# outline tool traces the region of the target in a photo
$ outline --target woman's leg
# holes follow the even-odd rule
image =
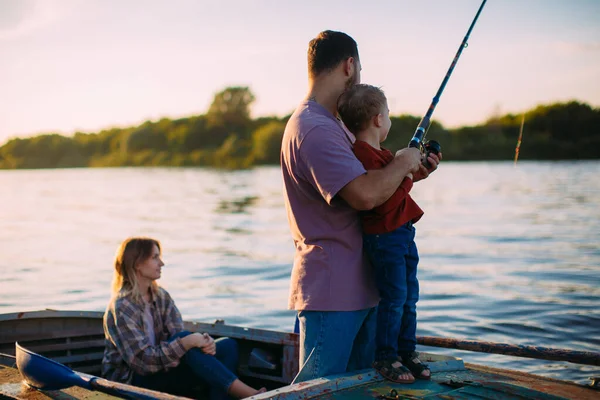
[[[134,373],[133,375],[131,384],[135,386],[147,389],[159,391],[164,392],[168,392],[170,380],[167,372],[161,372],[150,375],[139,375]]]
[[[190,349],[186,354],[183,359],[196,376],[200,378],[210,386],[210,396],[211,400],[222,399],[226,399],[228,395],[237,398],[242,398],[251,396],[260,392],[245,384],[236,377],[235,372],[237,368],[238,358],[238,346],[234,339],[226,338],[221,338],[216,340],[217,352],[216,356],[208,355],[198,348]]]
[[[164,371],[149,375],[143,375],[133,374],[132,385],[144,388],[181,396],[189,396],[191,391],[197,386],[197,382],[196,376],[189,366],[185,362],[181,362],[177,367],[168,371]],[[174,339],[187,336],[192,333],[188,331],[182,331],[172,336],[169,341],[176,340]]]
[[[215,340],[216,348],[216,358],[228,368],[231,372],[235,374],[237,370],[239,358],[238,349],[238,343],[233,339],[227,337],[223,337]]]
[[[185,363],[181,363],[179,366],[166,372],[161,372],[149,375],[140,375],[134,374],[132,380],[132,385],[148,389],[167,393],[180,396],[190,396],[192,391],[197,384],[195,375]]]

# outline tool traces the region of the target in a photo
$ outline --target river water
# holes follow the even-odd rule
[[[0,313],[49,309],[103,311],[108,300],[114,253],[119,243],[130,235],[146,235],[162,241],[165,265],[160,283],[172,294],[185,319],[209,322],[223,318],[228,324],[279,330],[293,330],[294,312],[286,309],[293,250],[283,202],[281,173],[277,166],[240,171],[186,168],[128,168],[0,171]],[[416,226],[420,255],[419,276],[422,296],[418,304],[418,336],[440,336],[598,352],[600,336],[600,161],[584,162],[520,162],[516,167],[510,162],[444,163],[429,179],[415,185],[411,193],[426,213]],[[419,349],[462,357],[465,361],[515,369],[585,383],[590,375],[600,376],[600,368],[563,363],[423,347]]]

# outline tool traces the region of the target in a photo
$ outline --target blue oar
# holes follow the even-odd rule
[[[95,390],[125,398],[152,400],[150,399],[180,400],[185,398],[111,381],[90,375],[77,372],[64,365],[24,348],[15,342],[16,352],[17,367],[28,385],[36,389],[43,390],[58,390],[74,386],[78,386],[90,390]]]

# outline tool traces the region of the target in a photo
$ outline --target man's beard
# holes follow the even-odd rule
[[[358,84],[358,79],[356,71],[355,71],[353,75],[349,78],[348,79],[345,84],[345,90],[347,90],[351,88],[353,86],[357,84]]]

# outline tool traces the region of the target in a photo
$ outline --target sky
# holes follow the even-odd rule
[[[253,117],[290,114],[307,93],[306,51],[309,41],[324,29],[344,31],[357,40],[362,66],[362,82],[382,87],[387,96],[391,113],[422,116],[428,109],[482,1],[478,0],[343,0],[225,0],[221,1],[183,0],[0,0],[0,146],[10,138],[49,133],[97,132],[102,129],[136,125],[148,120],[205,114],[215,94],[229,86],[249,86],[256,97],[252,110]],[[600,107],[600,0],[488,0],[432,117],[448,128],[480,123],[497,114],[520,113],[541,104],[573,100]]]

